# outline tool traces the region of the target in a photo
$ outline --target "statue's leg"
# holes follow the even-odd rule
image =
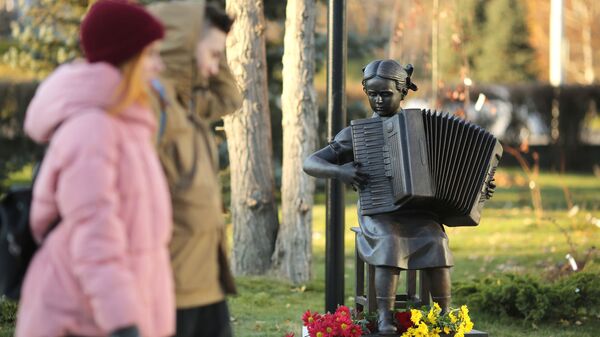
[[[439,268],[433,268],[423,269],[426,273],[429,280],[431,295],[433,301],[438,303],[442,309],[442,313],[445,313],[449,311],[451,299],[451,286],[450,267],[441,267]]]
[[[375,276],[375,283],[377,300],[378,316],[378,324],[379,334],[395,334],[397,330],[394,324],[393,315],[397,284],[400,271],[400,268],[388,267],[376,267]]]

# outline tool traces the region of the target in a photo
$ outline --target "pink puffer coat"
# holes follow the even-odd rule
[[[62,220],[43,242],[26,275],[18,315],[16,333],[17,337],[104,336],[118,328],[137,324],[143,337],[173,335],[175,326],[174,291],[168,251],[171,229],[171,213],[168,188],[155,152],[152,136],[156,126],[152,112],[140,106],[132,106],[112,117],[105,111],[115,98],[114,92],[122,78],[117,69],[105,63],[90,64],[82,62],[62,66],[41,84],[27,112],[25,126],[26,133],[39,143],[51,141],[34,189],[31,224],[35,236],[39,241],[59,213]]]

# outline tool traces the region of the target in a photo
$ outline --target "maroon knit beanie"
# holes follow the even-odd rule
[[[88,62],[107,62],[113,65],[118,66],[140,52],[151,43],[164,37],[164,26],[140,5],[124,0],[98,0],[91,8],[81,24],[81,46]]]

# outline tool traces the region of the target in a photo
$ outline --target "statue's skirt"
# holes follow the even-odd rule
[[[357,238],[357,248],[362,259],[371,265],[397,267],[404,269],[417,269],[453,266],[454,262],[452,254],[449,248],[449,240],[442,226],[433,214],[427,212],[405,211],[368,216],[358,215],[361,232]]]

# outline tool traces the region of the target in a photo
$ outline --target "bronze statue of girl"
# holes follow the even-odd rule
[[[362,259],[372,265],[376,266],[375,280],[378,314],[378,328],[380,334],[396,334],[392,313],[394,306],[397,283],[400,270],[422,269],[430,281],[430,287],[433,301],[438,303],[445,312],[449,309],[451,294],[450,268],[453,264],[453,258],[449,248],[448,238],[436,215],[426,211],[404,209],[396,212],[369,216],[358,215],[361,231],[357,240],[357,249]],[[410,90],[416,91],[417,87],[410,79],[414,68],[410,65],[404,67],[394,60],[377,60],[368,64],[363,70],[363,89],[366,93],[375,118],[386,119],[401,111],[400,103]],[[347,127],[338,133],[330,143],[307,158],[304,164],[304,172],[316,177],[338,179],[359,189],[368,183],[369,175],[353,162],[353,153],[351,129]]]

